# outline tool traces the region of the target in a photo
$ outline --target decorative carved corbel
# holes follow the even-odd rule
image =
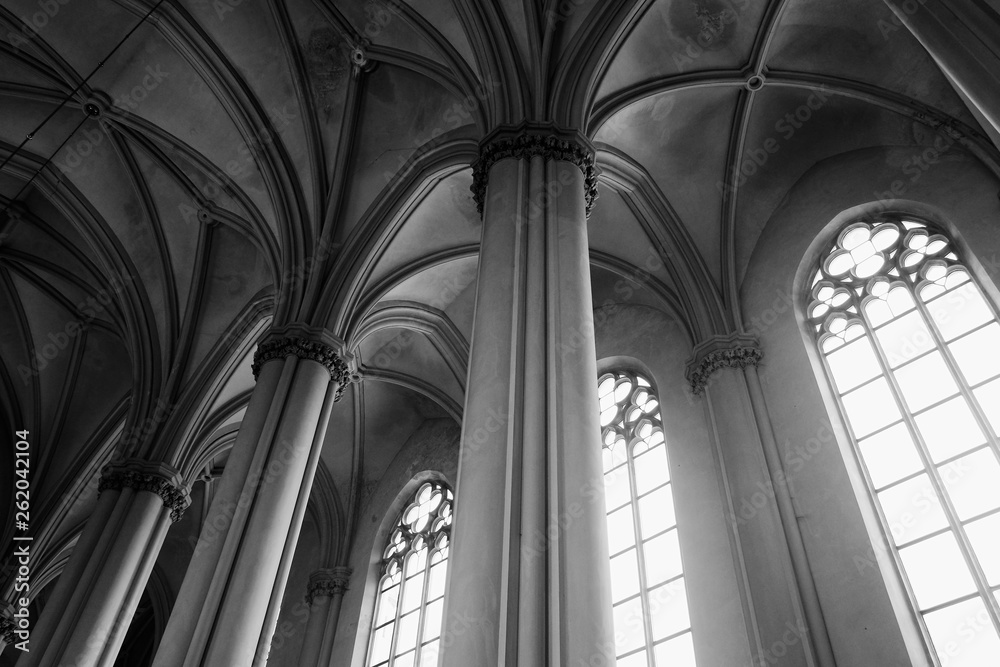
[[[688,364],[686,375],[693,393],[698,396],[703,392],[713,374],[718,370],[726,368],[744,368],[758,365],[763,355],[756,338],[745,334],[732,334],[728,336],[714,336],[695,347],[692,357]]]
[[[310,576],[305,600],[310,606],[316,597],[332,597],[343,594],[348,588],[350,577],[353,571],[351,567],[334,567],[336,568],[318,570]]]

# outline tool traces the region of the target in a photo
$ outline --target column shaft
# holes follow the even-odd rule
[[[347,587],[352,570],[348,567],[338,567],[327,570],[319,570],[311,575],[307,599],[310,603],[310,612],[298,664],[303,667],[325,667],[329,664],[343,597]]]
[[[155,667],[265,664],[291,561],[332,407],[348,378],[347,366],[320,334],[298,327],[275,333],[259,347],[254,365],[259,377],[233,451],[220,483],[154,663]]]
[[[476,306],[455,508],[454,541],[442,645],[444,666],[592,664],[596,656],[613,665],[614,651],[597,392],[597,376],[589,266],[585,195],[590,186],[583,169],[562,145],[562,151],[529,150],[508,152],[484,170],[488,173]],[[506,145],[522,146],[536,140],[516,129]]]
[[[16,610],[13,604],[0,600],[0,655],[7,646],[15,643],[15,638],[14,631],[16,627],[16,623],[14,619],[14,614]]]
[[[130,535],[130,539],[117,541],[112,547],[107,558],[107,566],[97,577],[93,592],[99,594],[84,609],[68,642],[63,656],[72,658],[73,665],[113,665],[150,574],[169,525],[162,513],[162,501],[152,493],[124,489],[121,500],[130,505],[122,518],[119,531]]]
[[[796,514],[786,475],[770,421],[759,376],[755,366],[751,365],[744,369],[752,407],[757,421],[769,474],[779,514],[789,546],[789,551],[799,591],[802,599],[809,632],[818,663],[822,667],[835,667],[836,663],[818,593]]]
[[[258,450],[256,443],[273,435],[279,410],[276,397],[286,394],[292,378],[290,372],[283,372],[283,364],[268,363],[261,370],[222,477],[214,483],[216,487],[211,507],[204,523],[154,661],[154,667],[177,667],[191,663],[185,662],[186,656],[198,641],[202,645],[206,638],[198,637],[202,609],[217,607],[221,593],[212,583],[217,578],[225,579],[239,543],[238,539],[226,540],[230,530],[238,532],[246,521],[246,508],[252,497],[241,497],[244,485],[250,475],[250,469]],[[206,633],[212,628],[201,628]]]
[[[92,555],[99,552],[98,546],[105,534],[104,530],[117,502],[118,492],[101,494],[62,572],[57,580],[42,612],[31,630],[31,640],[41,646],[59,646],[65,641],[71,619],[79,614],[80,597],[74,598],[74,594],[84,579],[83,574],[89,563]],[[30,667],[41,659],[43,651],[39,651],[32,657],[24,656],[22,665]]]
[[[71,664],[75,667],[111,667],[114,663],[172,519],[177,519],[190,500],[176,471],[164,465],[132,460],[110,464],[103,471],[98,505],[60,578],[53,596],[48,602],[31,638],[31,651],[22,655],[19,667],[52,667]]]
[[[770,664],[782,656],[792,664],[834,667],[835,663],[825,623],[771,426],[756,370],[762,355],[755,339],[748,336],[715,336],[697,346],[688,369],[688,377],[696,394],[704,392],[710,417],[717,435],[727,485],[733,498],[732,519],[739,546],[740,559],[745,569],[745,607],[748,617],[748,633],[756,640],[754,664]]]
[[[326,596],[320,596],[312,600],[298,664],[302,667],[318,667],[325,630],[331,603],[331,598]]]

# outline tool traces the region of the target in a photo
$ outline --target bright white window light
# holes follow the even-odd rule
[[[836,394],[851,429],[858,454],[915,607],[942,665],[975,667],[991,663],[1000,653],[1000,416],[1000,328],[995,311],[945,235],[926,224],[908,220],[859,221],[845,227],[820,265],[809,292],[807,312]]]
[[[666,451],[658,401],[649,382],[643,377],[627,372],[610,372],[599,378],[600,419],[604,446],[603,463],[607,510],[613,608],[618,667],[696,667],[695,658]]]
[[[451,524],[453,496],[450,489],[438,482],[427,482],[420,486],[394,526],[383,554],[382,568],[369,647],[367,666],[372,667],[436,667],[438,663]]]

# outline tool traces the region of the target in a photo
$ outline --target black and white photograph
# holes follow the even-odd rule
[[[0,0],[0,667],[1000,667],[1000,0]]]

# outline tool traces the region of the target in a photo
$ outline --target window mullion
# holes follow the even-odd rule
[[[626,452],[629,470],[629,481],[633,512],[633,528],[635,537],[636,561],[638,569],[641,607],[642,611],[644,631],[644,645],[647,651],[647,660],[651,666],[655,667],[655,659],[650,651],[652,638],[651,617],[647,595],[648,591],[646,579],[645,558],[644,558],[640,519],[638,503],[639,501],[635,476],[635,464],[633,452],[633,447],[638,436],[634,429],[626,424],[628,438],[626,442]],[[628,416],[627,407],[624,412],[626,420]]]
[[[668,528],[653,535],[644,535],[640,500],[652,500],[652,494],[660,493],[673,494],[669,476],[669,467],[661,471],[643,466],[645,473],[642,482],[648,489],[640,499],[636,446],[645,445],[642,456],[655,449],[664,458],[663,462],[669,466],[658,398],[651,384],[639,375],[625,371],[614,371],[600,377],[605,398],[611,390],[622,397],[615,401],[617,413],[614,421],[602,427],[602,441],[612,440],[610,466],[620,459],[620,447],[624,447],[624,462],[612,471],[620,470],[628,475],[627,485],[632,523],[632,545],[619,550],[619,557],[631,548],[635,549],[634,563],[637,586],[637,592],[622,600],[617,600],[615,605],[626,605],[630,613],[641,612],[642,639],[619,657],[633,658],[640,654],[647,655],[643,665],[655,666],[657,661],[654,649],[653,614],[647,565],[657,561],[647,561],[645,543],[677,530],[676,519]],[[682,563],[678,563],[682,568],[680,573],[656,584],[658,591],[683,579]],[[689,620],[685,628],[656,642],[657,646],[676,637],[693,631]],[[615,491],[622,496],[627,492],[620,482],[615,481]],[[621,524],[616,522],[620,542],[626,541]],[[627,382],[630,388],[624,395],[617,392]],[[610,380],[614,380],[612,388],[605,384]],[[639,606],[635,607],[635,597],[639,597]],[[651,506],[646,508],[655,512],[658,508]],[[681,600],[687,605],[686,593]],[[668,543],[663,548],[671,548]],[[632,622],[631,614],[627,621]]]
[[[858,444],[858,439],[853,433],[853,427],[839,391],[835,386],[826,353],[821,353],[821,358],[828,381],[833,389],[836,402],[847,423],[852,426],[851,437],[852,448],[861,471],[870,491],[870,499],[882,526],[889,554],[895,566],[897,576],[901,579],[910,602],[909,606],[924,639],[925,646],[932,647],[933,643],[922,617],[914,594],[894,540],[889,524],[869,473],[867,464]],[[866,332],[885,376],[885,367],[882,357],[882,352],[868,329]],[[912,426],[905,420],[906,412],[901,406],[901,413],[912,437]],[[940,667],[940,663],[932,651],[927,654],[932,659],[935,666]],[[894,391],[894,400],[900,401]],[[896,420],[893,425],[900,423]]]
[[[996,380],[996,376],[981,381],[975,390],[965,379],[957,359],[982,353],[968,337],[997,324],[998,305],[987,297],[952,248],[954,242],[931,225],[901,219],[897,213],[871,220],[856,220],[843,228],[817,270],[810,287],[807,317],[814,328],[823,366],[840,410],[852,425],[852,451],[860,467],[889,547],[889,554],[911,603],[910,609],[925,640],[929,661],[940,667],[946,647],[934,645],[936,640],[948,643],[943,628],[940,636],[932,639],[927,615],[979,597],[989,614],[995,634],[1000,637],[1000,602],[991,588],[983,566],[985,554],[977,554],[965,527],[990,515],[1000,513],[999,507],[962,520],[958,509],[966,510],[961,493],[969,484],[968,480],[952,482],[947,475],[950,464],[974,455],[989,458],[982,450],[992,451],[991,468],[1000,456],[1000,434],[992,430],[992,409],[977,399],[978,388]],[[863,395],[845,401],[847,392],[839,392],[833,371],[865,351],[856,350],[834,365],[828,355],[851,342],[850,322],[860,320],[884,381],[885,385],[871,387],[880,394],[888,387],[893,397],[883,406],[888,409],[895,402],[901,418],[875,432],[898,428],[902,422],[924,470],[906,477],[928,482],[946,519],[945,526],[901,545],[897,543],[859,441],[855,434],[851,417],[875,423],[890,417],[880,405],[860,405],[856,415],[849,415],[845,407]],[[922,323],[932,347],[906,363],[937,351],[956,387],[952,395],[923,407],[918,414],[908,409],[910,381],[922,388],[937,380],[931,374],[918,372],[918,366],[891,367],[888,353],[872,324],[872,317],[880,321],[878,332],[896,322],[905,314]],[[975,585],[970,593],[962,572],[964,595],[957,596],[943,589],[939,591],[952,599],[942,602],[937,594],[934,605],[922,610],[915,596],[936,576],[930,572],[910,581],[930,563],[921,564],[912,574],[902,564],[922,552],[907,550],[915,544],[931,538],[957,546]],[[947,440],[950,424],[942,405],[958,406],[960,395],[985,439],[985,444],[950,448],[966,450],[937,462],[918,424],[928,418]],[[975,306],[954,327],[969,329],[951,341],[963,339],[962,349],[950,347],[941,331],[953,328],[937,322],[931,315],[932,304],[950,294],[966,295]],[[903,344],[913,336],[915,321],[902,330],[897,327],[889,332],[890,339]],[[927,303],[920,298],[918,289],[930,283],[936,295]],[[983,306],[992,315],[987,322],[971,328],[970,316],[980,320]],[[940,524],[933,506],[918,513],[935,512],[923,518]],[[955,270],[969,283],[958,286],[950,276]],[[866,300],[882,300],[870,313],[863,307]],[[871,462],[890,466],[897,473],[904,472],[887,460]],[[954,542],[943,534],[949,529],[954,535]],[[850,300],[837,296],[846,290]],[[884,488],[906,482],[898,479]],[[939,368],[936,358],[927,359]],[[898,312],[907,300],[905,312]],[[840,340],[827,342],[832,335]],[[892,440],[903,434],[897,430]],[[853,372],[843,377],[855,378]],[[900,512],[910,509],[901,505]]]
[[[431,560],[436,550],[437,539],[441,534],[450,535],[450,528],[453,497],[448,486],[435,482],[426,482],[411,496],[409,505],[404,507],[389,538],[381,568],[385,573],[379,583],[366,665],[372,665],[380,610],[384,608],[383,616],[389,616],[384,589],[385,581],[399,580],[395,585],[396,597],[392,616],[383,626],[392,628],[388,638],[388,658],[382,667],[393,667],[397,662],[401,638],[400,628],[407,597],[412,600],[412,592],[407,593],[409,583],[418,594],[417,605],[406,615],[414,617],[409,621],[417,624],[413,632],[415,640],[412,649],[414,661],[420,658],[427,616]],[[424,554],[424,563],[420,572],[408,578],[408,566],[421,558],[419,554]],[[424,504],[435,500],[435,494],[441,495],[431,510]],[[395,569],[395,575],[387,574]]]
[[[931,318],[928,310],[914,290],[914,300],[919,311],[941,351],[942,356],[961,394],[966,401],[996,458],[1000,458],[1000,448],[982,408],[965,381],[949,348],[935,321]],[[979,590],[998,636],[1000,636],[1000,604],[992,593],[988,579],[976,553],[965,533],[964,527],[959,519],[959,528],[956,532],[956,537],[973,574],[976,585]],[[973,284],[982,299],[986,300],[973,282]],[[947,501],[951,508],[950,496]]]
[[[373,617],[368,650],[366,664],[371,665],[373,661],[372,660],[376,638],[376,633],[379,627],[378,624],[379,613],[384,603],[384,575],[379,580],[379,584]],[[391,666],[391,654],[389,663]]]
[[[930,316],[925,304],[920,301],[918,296],[914,294],[916,305],[924,319],[942,354],[944,360],[960,392],[965,399],[982,431],[991,445],[996,456],[1000,457],[1000,447],[985,413],[966,382],[960,371],[952,353],[939,329],[938,325]],[[996,320],[996,316],[992,321],[982,326],[986,326]]]
[[[421,591],[421,598],[418,613],[418,624],[415,648],[415,664],[418,664],[422,656],[422,646],[426,614],[427,600],[429,585],[431,564],[433,553],[429,546],[427,548],[427,555],[424,566],[423,575],[423,583]]]
[[[397,597],[395,615],[393,623],[393,631],[390,643],[389,661],[386,666],[391,667],[395,664],[395,657],[399,634],[399,628],[406,583],[406,564],[410,554],[402,559],[400,570],[400,581],[398,585]]]
[[[953,530],[963,556],[981,596],[992,598],[985,575],[963,530],[961,521],[935,464],[911,413],[902,399],[902,391],[877,338],[871,334],[870,322],[862,315],[872,347],[894,396],[920,457],[946,517]],[[992,605],[986,600],[990,613],[990,618],[1000,635],[1000,617],[997,616],[995,599]],[[915,606],[922,621],[923,615],[919,610],[919,606]],[[912,294],[916,303],[917,295],[914,290]],[[926,318],[925,311],[920,311],[922,317]],[[935,340],[940,348],[940,337]]]

